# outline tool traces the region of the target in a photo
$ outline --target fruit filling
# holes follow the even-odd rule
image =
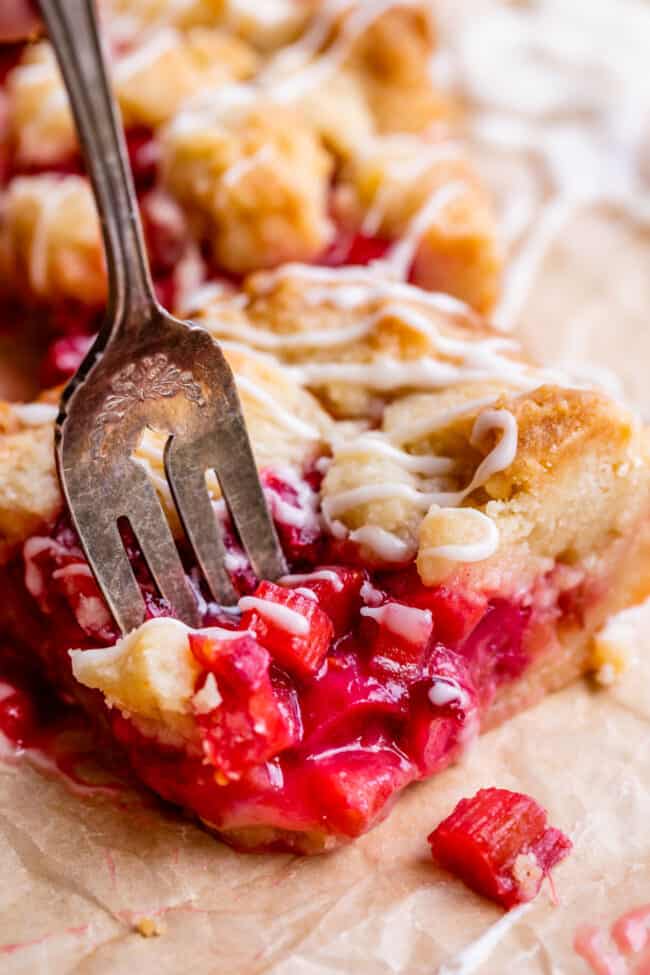
[[[248,848],[279,846],[312,853],[365,831],[386,814],[394,797],[409,783],[438,771],[455,759],[479,731],[483,714],[499,690],[533,664],[539,652],[537,633],[558,615],[551,574],[535,597],[513,599],[422,584],[413,565],[383,573],[329,559],[336,549],[318,525],[310,479],[284,481],[280,471],[262,473],[280,536],[284,538],[292,572],[275,583],[255,580],[225,515],[225,539],[233,581],[241,594],[238,607],[226,609],[208,601],[197,570],[185,560],[204,615],[202,628],[193,632],[173,618],[159,597],[133,539],[125,536],[132,565],[145,595],[148,622],[120,641],[65,514],[47,536],[29,538],[22,551],[3,571],[3,581],[13,615],[9,636],[28,648],[66,700],[79,702],[118,741],[135,772],[162,796],[191,810],[234,844]],[[540,812],[496,799],[481,819],[457,819],[468,834],[449,834],[485,859],[480,888],[510,904],[522,898],[524,888],[514,880],[514,868],[537,856],[542,877],[561,847],[549,847]],[[472,828],[497,814],[494,823],[517,821],[519,832],[493,846]],[[304,506],[299,533],[292,513]]]
[[[539,892],[543,881],[554,866],[567,856],[572,847],[571,841],[560,831],[547,825],[547,813],[537,802],[528,796],[502,789],[490,788],[481,790],[473,798],[460,800],[454,810],[428,837],[433,858],[442,866],[459,877],[470,888],[509,909],[518,904],[532,900]]]

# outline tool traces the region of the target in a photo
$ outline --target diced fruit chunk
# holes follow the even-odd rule
[[[384,584],[388,591],[397,598],[417,607],[430,610],[433,615],[435,640],[455,650],[468,637],[488,609],[488,601],[485,595],[473,592],[461,592],[442,586],[427,587],[421,581],[415,566],[397,573],[392,573],[385,577]]]
[[[384,257],[391,246],[391,242],[382,238],[368,236],[361,233],[346,233],[342,231],[337,237],[322,258],[321,263],[328,266],[336,267],[346,265],[367,265]]]
[[[515,905],[533,899],[539,891],[543,880],[554,866],[568,854],[572,847],[571,841],[559,830],[547,827],[547,813],[532,797],[502,789],[491,788],[480,790],[473,798],[461,800],[450,815],[428,837],[434,859],[461,879],[469,887],[509,909]]]
[[[362,634],[368,641],[371,656],[370,667],[373,672],[390,676],[408,683],[421,678],[428,657],[434,625],[431,611],[390,601],[378,607],[365,607],[360,611],[363,618]]]
[[[307,477],[288,480],[270,468],[261,472],[261,479],[283,550],[291,564],[312,565],[319,561],[323,538],[322,526],[317,513],[318,495]]]
[[[254,634],[256,638],[272,655],[277,664],[298,676],[307,677],[318,672],[326,656],[333,637],[332,623],[321,609],[316,601],[298,592],[264,581],[257,588],[252,597],[246,597],[239,602],[243,611],[242,626]]]
[[[487,692],[487,697],[492,691],[493,687],[504,681],[512,680],[520,676],[528,662],[528,655],[524,637],[530,614],[530,607],[520,606],[507,600],[493,600],[486,613],[463,646],[462,652],[468,661],[474,677]]]
[[[408,691],[400,683],[393,681],[381,681],[363,672],[357,654],[353,649],[345,650],[345,644],[351,641],[342,640],[335,656],[330,656],[327,668],[312,682],[301,690],[301,704],[306,746],[311,749],[325,742],[335,743],[342,738],[354,738],[375,718],[398,722],[403,719],[408,709]]]
[[[460,656],[441,647],[436,647],[429,660],[426,677],[411,689],[411,703],[409,719],[404,731],[401,743],[402,748],[416,764],[421,775],[431,775],[450,764],[479,732],[478,702],[477,696],[466,665]]]
[[[246,634],[230,639],[218,639],[206,632],[190,634],[190,646],[197,660],[209,669],[209,674],[195,694],[196,719],[201,731],[205,757],[218,771],[224,780],[238,780],[249,768],[267,761],[299,740],[301,731],[297,700],[294,691],[282,682],[273,683],[270,674],[270,657],[267,650]]]
[[[318,605],[331,620],[337,636],[343,635],[352,625],[361,605],[360,591],[365,579],[365,573],[359,569],[342,566],[331,567],[327,566],[319,566],[317,570],[304,576],[297,576],[299,583],[292,583],[292,587],[296,585],[312,590],[318,598]]]
[[[346,746],[339,751],[333,750],[306,763],[307,779],[313,799],[323,821],[332,832],[354,837],[368,829],[388,813],[390,799],[413,778],[409,765],[387,739],[377,736],[352,747]]]

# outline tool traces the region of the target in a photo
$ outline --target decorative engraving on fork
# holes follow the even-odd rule
[[[92,437],[92,453],[95,458],[105,455],[106,436],[113,426],[120,423],[136,403],[164,398],[171,398],[181,393],[190,401],[201,407],[205,406],[205,400],[201,388],[190,371],[181,369],[170,361],[164,353],[156,353],[128,365],[115,376],[112,383],[102,411],[97,418]]]

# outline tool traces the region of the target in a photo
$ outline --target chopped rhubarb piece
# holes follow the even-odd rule
[[[534,800],[526,795],[496,788],[482,789],[473,798],[461,800],[450,815],[428,837],[434,859],[444,867],[459,876],[467,886],[509,909],[515,905],[533,899],[539,891],[543,880],[554,866],[568,854],[572,847],[571,841],[559,830],[548,827],[546,811]]]
[[[299,676],[308,677],[318,672],[326,656],[333,637],[332,623],[314,600],[296,591],[264,581],[257,588],[253,596],[242,599],[240,605],[243,611],[242,626],[252,632],[262,646],[266,647],[280,666]]]
[[[127,148],[132,171],[136,185],[139,191],[149,188],[155,180],[160,152],[152,131],[145,126],[133,126],[127,130],[126,135]]]
[[[335,267],[346,265],[367,265],[384,257],[391,246],[391,242],[381,238],[369,236],[359,233],[349,233],[341,232],[323,256],[320,262],[325,265]]]
[[[181,260],[186,250],[189,237],[185,217],[178,204],[159,190],[152,190],[143,194],[139,199],[142,222],[152,273],[156,279],[172,271],[177,263]]]
[[[261,477],[265,492],[284,552],[292,564],[312,565],[320,561],[323,538],[322,526],[317,512],[318,494],[307,479],[296,477],[293,472],[287,471],[285,476],[280,476],[276,470],[267,469],[262,472]]]
[[[392,676],[409,684],[420,678],[428,658],[434,626],[431,611],[409,606],[393,601],[389,601],[379,606],[362,608],[362,634],[370,649],[370,668],[375,673]]]
[[[371,675],[364,674],[360,666],[358,655],[351,640],[345,639],[339,642],[336,655],[330,656],[327,669],[305,687],[301,694],[301,703],[306,745],[310,748],[324,741],[337,741],[341,735],[351,738],[373,717],[381,716],[398,721],[406,716],[408,708],[408,692],[401,683],[394,681],[380,681]]]
[[[333,749],[306,762],[307,780],[319,815],[330,831],[353,837],[365,831],[388,814],[391,800],[413,777],[411,766],[381,733],[374,735],[370,733],[353,747],[347,744],[339,750]]]
[[[433,616],[436,641],[455,649],[470,635],[489,607],[486,595],[469,591],[465,592],[450,589],[444,585],[428,587],[421,582],[416,567],[411,568],[387,575],[382,583],[390,594],[412,606],[430,610]]]
[[[410,716],[401,741],[402,748],[416,764],[422,775],[430,775],[449,765],[479,732],[478,701],[466,664],[460,656],[441,647],[436,647],[428,662],[426,678],[412,688]]]
[[[361,604],[360,590],[366,575],[361,569],[339,566],[333,567],[319,566],[318,570],[306,574],[286,577],[286,585],[297,586],[313,591],[317,597],[319,606],[332,622],[336,636],[340,636],[350,629],[353,621],[358,615]]]
[[[247,634],[232,638],[215,637],[205,632],[190,635],[190,648],[199,662],[210,667],[208,674],[198,688],[194,698],[195,714],[201,733],[205,757],[217,770],[223,780],[238,780],[249,768],[267,761],[298,741],[301,734],[300,718],[295,693],[283,680],[272,682],[270,674],[270,657],[267,651]]]
[[[531,611],[529,607],[519,606],[506,600],[495,600],[491,603],[488,611],[463,646],[462,652],[468,661],[476,681],[486,689],[488,700],[494,687],[504,681],[512,680],[521,675],[529,660],[527,650],[524,644],[524,635]]]

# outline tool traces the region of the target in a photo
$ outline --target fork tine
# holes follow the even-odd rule
[[[201,624],[198,606],[184,569],[168,522],[154,488],[144,470],[133,464],[133,477],[129,487],[129,506],[128,517],[148,567],[162,596],[168,601],[177,616],[189,626],[197,627]]]
[[[165,454],[165,469],[174,500],[186,534],[194,550],[197,560],[214,599],[222,605],[231,605],[237,602],[237,595],[224,564],[225,550],[205,480],[205,469],[197,463],[197,452],[194,444],[183,444],[180,440],[173,438],[168,442]]]
[[[274,580],[287,573],[287,567],[263,492],[236,389],[234,383],[224,390],[225,414],[227,421],[219,425],[211,438],[209,448],[210,466],[214,468],[241,541],[248,555],[254,571],[258,578]]]
[[[123,635],[143,624],[146,610],[144,600],[127,555],[115,521],[100,520],[96,511],[87,511],[71,508],[72,517],[82,543],[83,549],[96,581]]]

